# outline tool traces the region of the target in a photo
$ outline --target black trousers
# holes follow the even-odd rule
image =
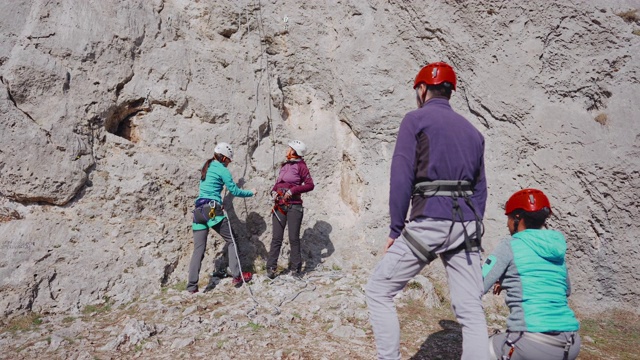
[[[276,209],[272,213],[273,235],[267,262],[267,268],[276,269],[282,245],[285,227],[288,225],[288,232],[290,245],[291,249],[289,269],[293,271],[300,271],[302,267],[301,247],[300,236],[300,229],[304,211],[302,205],[292,205],[285,215]]]

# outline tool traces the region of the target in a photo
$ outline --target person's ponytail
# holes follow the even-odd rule
[[[224,159],[227,157],[223,155],[218,153],[214,153],[214,155],[211,159],[207,160],[201,170],[201,181],[203,181],[206,179],[206,175],[209,167],[211,163],[215,160],[221,163],[224,163]]]
[[[200,180],[203,181],[206,179],[206,175],[209,167],[212,161],[216,160],[215,155],[212,158],[206,161],[201,170],[201,176]]]

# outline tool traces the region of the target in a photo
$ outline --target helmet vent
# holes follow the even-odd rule
[[[534,205],[535,203],[535,199],[533,195],[534,194],[529,194],[529,200],[530,204]]]
[[[432,70],[432,76],[434,79],[437,75],[438,70],[435,66]]]

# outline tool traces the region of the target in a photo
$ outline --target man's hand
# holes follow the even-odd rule
[[[499,281],[497,281],[493,286],[493,294],[495,295],[499,295],[501,293],[502,289],[502,288]]]
[[[384,255],[391,246],[392,246],[395,241],[395,239],[390,237],[387,239],[387,243],[385,245],[383,253]]]
[[[292,196],[292,194],[290,190],[286,190],[288,191],[284,194],[284,199],[287,200]]]

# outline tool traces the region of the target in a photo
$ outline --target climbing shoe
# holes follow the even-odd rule
[[[302,279],[304,275],[302,271],[298,270],[291,272],[291,276],[295,278],[296,279],[300,280]]]
[[[220,279],[225,278],[229,276],[226,269],[221,269],[213,272],[212,272],[210,276],[212,277],[216,277]]]
[[[187,290],[190,294],[194,294],[199,292],[200,291],[196,288],[197,289],[191,289]]]
[[[235,287],[240,287],[245,282],[249,283],[252,279],[252,273],[248,272],[244,272],[241,274],[242,275],[235,278],[233,278],[232,283]]]
[[[277,275],[276,269],[270,268],[268,268],[267,271],[267,276],[269,279],[273,279],[278,276]]]
[[[219,277],[211,276],[208,284],[204,290],[203,289],[203,293],[204,293],[208,292],[214,289],[221,280]]]

